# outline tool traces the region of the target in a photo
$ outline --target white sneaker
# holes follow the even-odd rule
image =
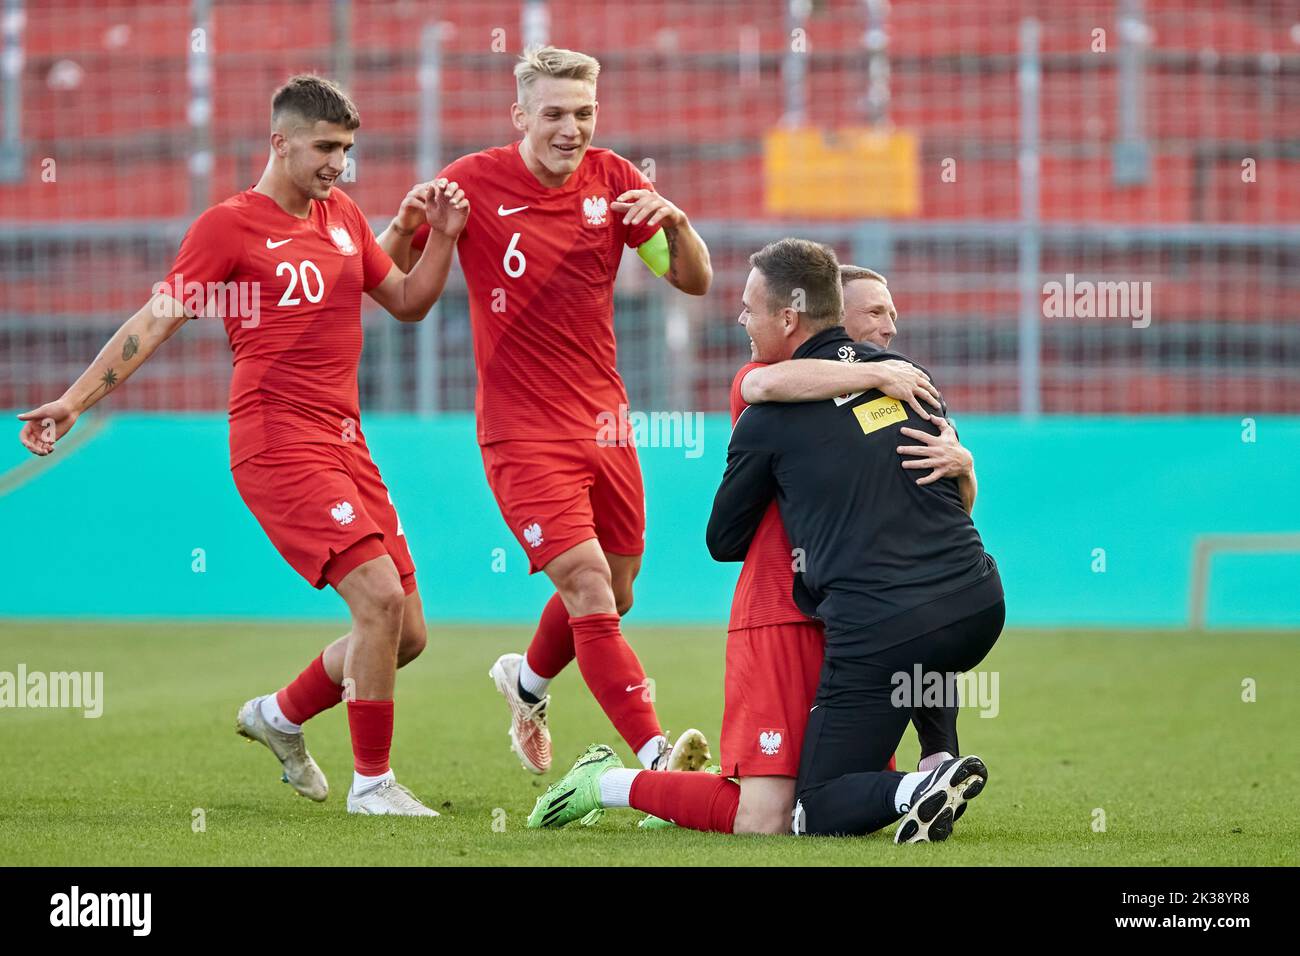
[[[533,705],[519,695],[519,672],[524,656],[519,654],[507,654],[499,657],[488,673],[507,702],[511,713],[510,737],[512,750],[520,760],[525,769],[535,774],[544,774],[550,769],[552,760],[550,735],[547,723],[547,709],[550,699],[549,694]]]
[[[359,795],[350,789],[347,798],[347,811],[354,814],[367,815],[391,815],[429,817],[438,817],[440,814],[420,802],[409,789],[399,784],[392,778]]]
[[[650,770],[682,771],[689,772],[699,771],[704,768],[711,758],[707,740],[700,730],[688,729],[679,736],[675,744],[669,747],[665,738],[659,754],[652,763]]]
[[[248,740],[262,743],[275,755],[282,765],[282,780],[288,783],[301,795],[318,802],[326,800],[329,790],[326,778],[306,748],[304,736],[301,732],[296,734],[281,732],[270,725],[262,716],[261,705],[265,695],[248,701],[241,706],[237,718],[237,732]]]

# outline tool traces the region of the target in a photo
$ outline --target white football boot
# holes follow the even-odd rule
[[[682,733],[671,747],[667,743],[666,737],[657,756],[649,769],[657,771],[692,772],[702,770],[708,763],[711,757],[707,740],[701,731],[692,728]]]
[[[680,735],[676,743],[670,747],[664,742],[661,746],[660,752],[649,769],[653,771],[697,772],[703,770],[711,757],[706,738],[698,729],[689,729]],[[675,827],[675,824],[652,815],[648,815],[638,822],[638,828],[649,830]],[[720,768],[710,768],[720,773]]]
[[[262,717],[261,704],[264,697],[258,697],[244,703],[237,716],[237,732],[248,740],[262,743],[275,755],[282,765],[282,780],[290,784],[298,794],[318,802],[325,800],[329,790],[326,778],[307,750],[303,733],[285,733],[274,728]]]
[[[536,705],[528,702],[519,695],[519,672],[524,657],[520,654],[506,654],[499,657],[488,673],[506,701],[512,714],[509,735],[512,749],[525,769],[535,774],[544,774],[550,769],[552,761],[550,732],[547,723],[547,709],[551,695],[544,696]]]
[[[420,802],[409,789],[397,783],[395,779],[389,779],[359,795],[350,789],[347,798],[347,811],[352,814],[369,815],[389,815],[431,817],[438,817],[440,814]]]

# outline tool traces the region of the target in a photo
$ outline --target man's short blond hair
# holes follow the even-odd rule
[[[535,81],[540,77],[547,77],[578,80],[595,85],[600,71],[600,63],[594,57],[575,51],[548,46],[526,48],[514,70],[517,87],[517,102],[521,105],[527,105],[527,98]]]
[[[841,285],[846,285],[851,282],[865,279],[879,282],[887,287],[887,281],[886,277],[872,269],[849,264],[840,264]]]

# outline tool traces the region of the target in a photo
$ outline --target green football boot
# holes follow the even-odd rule
[[[527,823],[528,828],[559,828],[601,810],[599,780],[606,770],[623,767],[622,761],[610,747],[603,745],[592,745],[579,758],[570,770],[539,797]]]

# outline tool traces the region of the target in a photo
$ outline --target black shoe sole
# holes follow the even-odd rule
[[[925,797],[910,810],[900,825],[895,837],[895,843],[924,842],[942,842],[952,835],[954,822],[965,812],[966,804],[981,793],[988,781],[988,769],[979,757],[970,756],[961,758],[955,768],[949,772],[947,782]]]

